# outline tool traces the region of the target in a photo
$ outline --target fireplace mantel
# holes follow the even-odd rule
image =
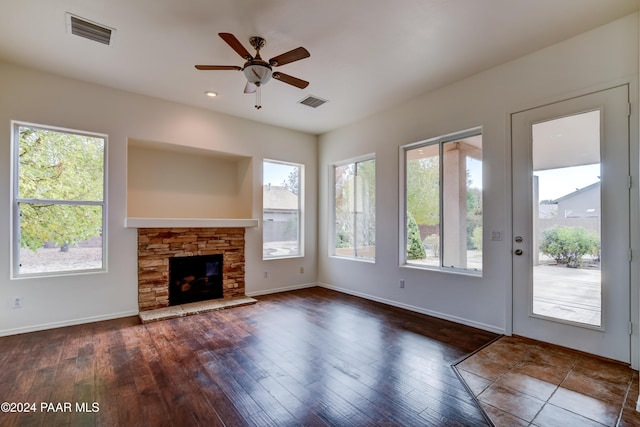
[[[249,228],[258,227],[259,223],[259,219],[217,219],[195,218],[125,218],[125,228]]]

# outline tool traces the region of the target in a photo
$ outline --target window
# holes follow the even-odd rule
[[[106,136],[77,131],[54,129],[40,126],[13,122],[14,167],[13,172],[13,276],[19,276],[105,270],[105,197],[105,162]]]
[[[402,147],[402,153],[404,173],[404,212],[403,253],[404,263],[414,266],[442,268],[470,271],[482,271],[482,137],[479,128],[474,130],[446,136]]]
[[[362,160],[334,166],[334,235],[333,255],[345,257],[369,260],[375,260],[375,159],[370,157]]]
[[[303,165],[269,160],[263,160],[263,259],[268,259],[292,257],[303,257],[302,230],[302,209],[304,181],[304,170]]]

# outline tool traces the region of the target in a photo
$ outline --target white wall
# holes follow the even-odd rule
[[[638,16],[634,14],[605,26],[471,77],[371,117],[321,136],[319,148],[319,216],[318,281],[328,287],[498,332],[511,332],[511,235],[509,114],[521,110],[625,82],[632,83],[634,111],[637,111],[638,43]],[[484,191],[484,272],[481,278],[399,267],[398,255],[399,181],[399,146],[477,126],[483,127]],[[330,168],[333,163],[372,152],[376,154],[377,181],[377,258],[374,264],[330,257],[327,245],[330,187]],[[632,126],[632,153],[636,154],[634,176],[637,176],[637,119]],[[503,231],[504,241],[490,241],[487,237],[491,231]],[[638,277],[636,264],[632,287],[637,288]],[[638,223],[636,196],[633,221]],[[405,280],[405,289],[398,288],[400,279]],[[634,319],[638,319],[637,304],[634,304]]]
[[[124,228],[127,194],[127,140],[154,141],[228,153],[239,157],[252,157],[251,161],[239,160],[236,184],[238,192],[251,194],[238,211],[250,211],[253,218],[261,218],[262,200],[262,158],[268,158],[304,164],[306,169],[305,202],[306,241],[304,258],[262,262],[261,228],[247,228],[246,265],[246,288],[248,294],[266,293],[278,289],[316,283],[316,240],[317,136],[310,135],[232,117],[51,75],[5,63],[0,64],[0,196],[0,335],[4,335],[64,325],[137,314],[137,259],[136,230]],[[10,280],[10,148],[11,120],[103,133],[108,135],[108,170],[107,215],[108,273]],[[23,308],[13,309],[9,303],[14,296],[23,296]],[[242,177],[252,176],[251,187]],[[263,271],[269,271],[269,278],[263,279]],[[304,267],[305,274],[300,273],[300,267]]]

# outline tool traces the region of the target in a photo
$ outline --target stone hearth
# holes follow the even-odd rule
[[[215,299],[156,309],[143,311],[139,312],[139,317],[143,324],[161,320],[165,320],[195,314],[203,313],[230,308],[258,303],[256,299],[248,297],[234,297],[229,299],[225,298],[221,299]]]
[[[169,307],[169,258],[177,257],[217,254],[223,254],[223,299],[228,299],[245,296],[245,264],[244,253],[245,249],[244,228],[138,228],[138,285],[139,311],[144,311]]]

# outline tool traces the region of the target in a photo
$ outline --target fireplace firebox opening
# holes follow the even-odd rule
[[[215,254],[213,255],[208,255],[181,257],[173,257],[169,259],[169,305],[171,306],[206,300],[221,298],[223,297],[223,254]]]

